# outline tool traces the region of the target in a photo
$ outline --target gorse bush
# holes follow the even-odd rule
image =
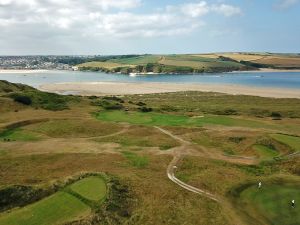
[[[48,110],[58,111],[61,110],[68,109],[68,103],[78,98],[74,97],[68,96],[65,96],[52,93],[42,92],[35,90],[33,91],[27,91],[23,93],[13,93],[8,96],[15,100],[14,101],[21,103],[25,105],[31,105],[37,108],[42,108]]]
[[[25,105],[31,105],[32,103],[32,101],[30,97],[24,95],[20,95],[18,94],[13,96],[14,101]]]

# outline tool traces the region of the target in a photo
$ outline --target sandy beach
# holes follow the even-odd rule
[[[22,70],[24,69],[20,70],[6,70],[0,69],[0,75],[1,73],[10,74],[25,74],[23,73],[27,74],[32,73],[37,73],[46,72],[49,70]]]
[[[296,73],[300,72],[300,69],[276,69],[266,68],[262,68],[257,70],[252,70],[238,71],[228,72],[231,73],[264,73],[279,72],[298,72]]]
[[[169,92],[192,91],[215,92],[230,94],[235,95],[249,95],[265,97],[284,98],[300,98],[300,89],[270,88],[265,88],[244,86],[240,85],[224,84],[198,84],[188,83],[184,84],[174,83],[151,83],[147,82],[139,83],[124,83],[102,82],[84,82],[82,83],[68,83],[50,84],[42,85],[38,88],[44,91],[53,92],[61,94],[69,93],[82,95],[86,96],[93,95],[101,96],[106,95],[119,95],[142,94],[165,93]]]

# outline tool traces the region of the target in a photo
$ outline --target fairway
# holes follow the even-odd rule
[[[157,126],[197,126],[212,125],[235,126],[258,127],[262,126],[262,123],[254,121],[242,119],[234,118],[223,116],[210,116],[210,115],[202,117],[195,118],[182,115],[163,114],[157,113],[124,112],[122,111],[102,111],[104,112],[99,112],[96,116],[97,119],[105,121],[124,122],[133,124]]]
[[[17,129],[8,129],[1,133],[0,134],[0,141],[3,141],[4,139],[8,139],[11,141],[36,141],[41,139],[41,135],[37,134],[34,132],[29,131],[25,131],[20,128],[15,128]]]
[[[300,221],[299,205],[300,201],[300,186],[296,184],[289,184],[285,185],[275,184],[263,184],[262,188],[258,189],[256,185],[250,187],[245,190],[241,194],[241,200],[243,205],[245,205],[255,211],[259,215],[257,218],[253,214],[250,216],[262,221],[264,217],[268,224],[281,225],[293,225],[300,224],[295,221]],[[291,208],[291,200],[295,200],[296,204],[296,208]]]
[[[253,147],[256,152],[259,156],[259,157],[261,160],[265,160],[272,159],[272,158],[277,156],[280,154],[277,151],[270,148],[266,146],[262,145],[254,145]]]
[[[77,218],[86,217],[91,211],[91,209],[77,198],[67,193],[59,192],[45,199],[23,208],[14,210],[10,213],[6,213],[0,214],[0,225],[41,225],[62,224],[66,222],[72,221]]]
[[[293,136],[281,134],[272,134],[271,137],[273,138],[279,142],[280,142],[287,145],[292,148],[292,150],[297,152],[300,151],[300,137]]]
[[[85,178],[81,180],[70,186],[71,190],[77,193],[83,197],[89,200],[95,201],[99,201],[105,198],[106,194],[106,186],[105,182],[102,178],[94,176],[92,177]]]

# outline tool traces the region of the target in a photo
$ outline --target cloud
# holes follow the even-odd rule
[[[287,9],[295,5],[300,2],[299,0],[280,0],[275,4],[275,8],[280,9]]]
[[[230,5],[225,4],[221,4],[219,5],[215,5],[211,7],[211,10],[221,14],[227,17],[229,17],[237,15],[241,15],[242,13],[241,9],[238,7],[237,7]]]
[[[136,10],[143,6],[142,0],[90,0],[88,1],[82,0],[0,0],[0,44],[0,48],[8,42],[19,41],[24,41],[24,46],[29,40],[32,43],[56,39],[68,41],[73,40],[84,42],[86,38],[98,38],[107,39],[116,38],[116,39],[133,37],[138,38],[149,38],[167,36],[187,35],[204,26],[206,23],[205,19],[207,15],[212,15],[229,17],[241,14],[241,9],[235,6],[222,3],[216,4],[211,4],[206,1],[198,1],[187,3],[166,6],[160,11],[153,9],[147,11],[141,10]]]

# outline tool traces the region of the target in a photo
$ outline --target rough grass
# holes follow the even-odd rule
[[[262,117],[270,117],[273,112],[278,112],[284,117],[300,117],[300,99],[279,99],[258,97],[254,96],[232,95],[217,93],[189,92],[178,92],[176,93],[153,94],[143,95],[137,95],[125,96],[129,101],[136,102],[142,101],[154,109],[166,112],[180,112],[180,114],[185,113],[206,113],[220,115],[226,115],[231,114],[236,115],[246,115]],[[240,104],[244,102],[248,104]]]
[[[103,123],[99,121],[87,120],[77,120],[67,119],[65,120],[53,120],[46,122],[41,123],[28,126],[24,128],[30,131],[37,132],[41,133],[50,137],[58,138],[85,137],[105,136],[119,131],[122,129],[120,125],[114,124]]]
[[[166,150],[175,147],[179,145],[179,143],[168,136],[164,134],[153,128],[137,126],[134,126],[129,128],[129,130],[125,133],[121,135],[95,139],[95,141],[100,142],[106,142],[117,143],[121,145],[123,147],[135,147],[133,146],[142,147],[158,147],[162,150]]]
[[[195,157],[185,157],[181,164],[176,172],[176,176],[189,184],[194,186],[200,188],[207,190],[213,193],[222,194],[226,193],[233,186],[240,183],[244,180],[250,177],[243,169],[239,169],[233,164],[215,160],[212,160]]]
[[[33,204],[20,209],[13,210],[12,212],[0,214],[0,224],[3,225],[42,225],[61,224],[67,222],[73,221],[74,219],[86,216],[91,212],[90,208],[82,202],[73,196],[67,193],[59,192],[47,198]]]
[[[283,144],[287,145],[294,151],[300,151],[300,137],[287,135],[281,134],[271,134],[270,136],[279,142],[283,143]]]
[[[78,181],[70,186],[70,189],[76,193],[89,200],[95,201],[99,201],[105,198],[107,190],[106,189],[106,184],[104,180],[102,178],[94,176],[91,176]]]
[[[124,156],[129,162],[131,166],[138,168],[145,168],[149,163],[149,158],[146,156],[141,156],[135,153],[127,151],[123,151],[122,153]]]
[[[295,184],[285,184],[284,182],[280,184],[263,184],[262,188],[258,189],[256,184],[250,187],[243,191],[240,195],[240,200],[244,207],[250,207],[258,216],[255,219],[255,214],[250,215],[257,221],[264,222],[264,219],[268,224],[281,225],[283,224],[288,225],[293,225],[297,224],[300,220],[299,206],[300,198],[300,192],[299,185]],[[291,201],[294,199],[296,203],[296,208],[291,208]]]

